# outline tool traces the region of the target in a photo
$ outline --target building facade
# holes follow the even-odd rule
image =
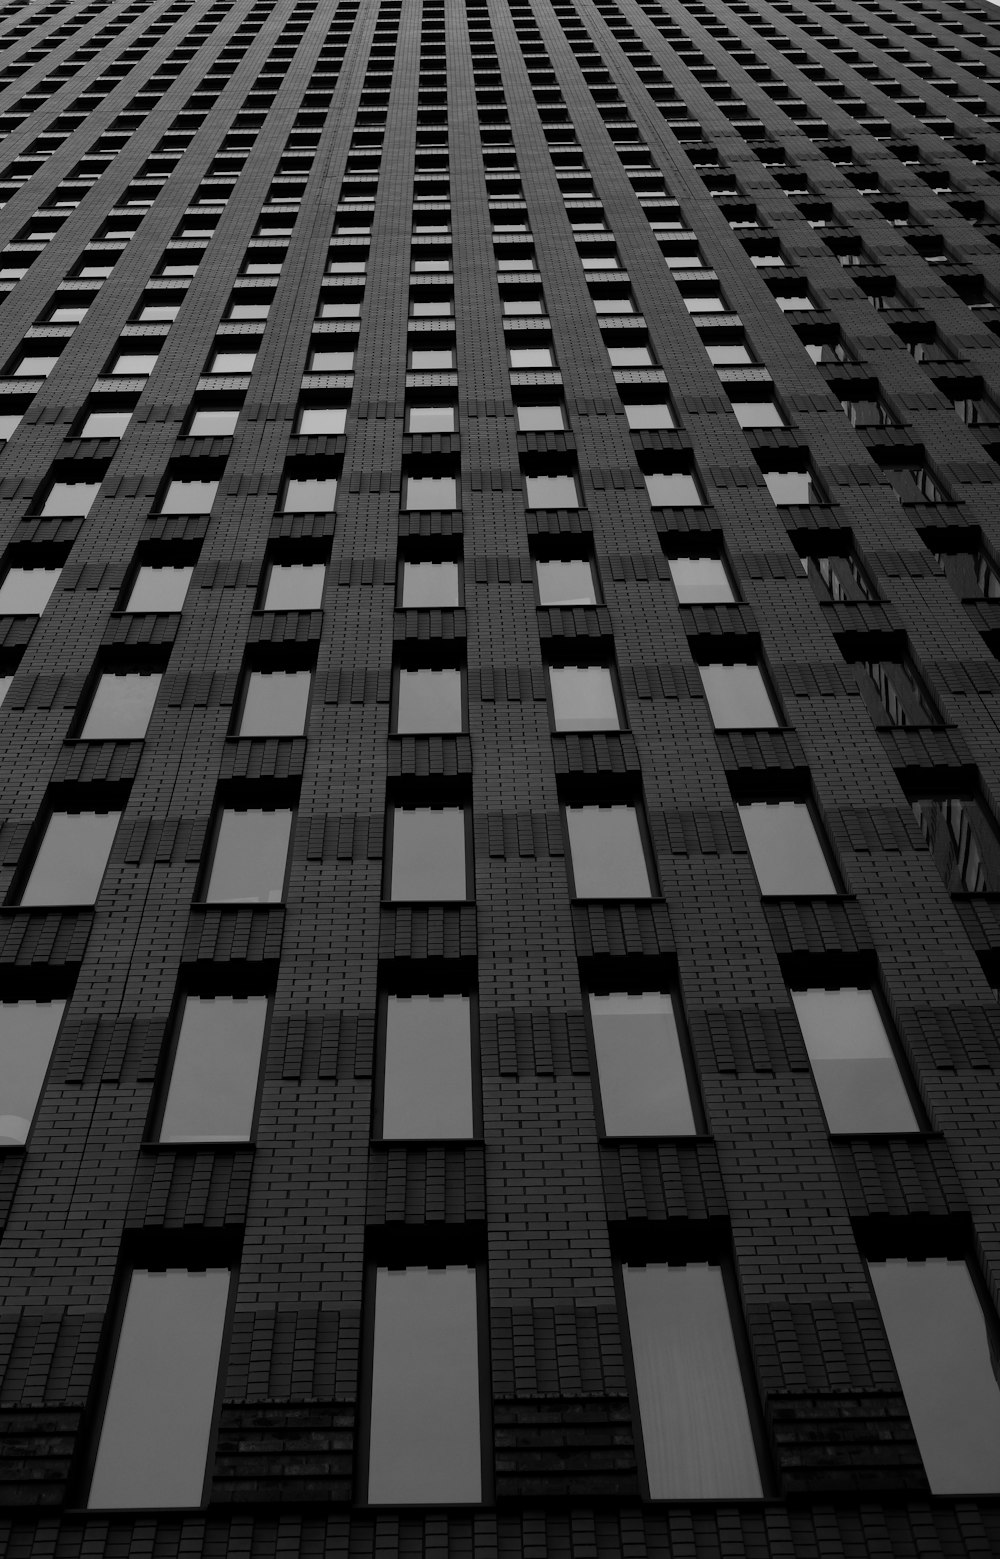
[[[1000,12],[980,4],[635,0],[10,0],[0,7],[0,723],[4,752],[0,822],[0,1531],[11,1559],[579,1556],[583,1559],[939,1559],[1000,1554],[1000,516]]]

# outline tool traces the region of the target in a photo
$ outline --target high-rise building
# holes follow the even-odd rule
[[[0,1531],[5,1559],[990,1559],[1000,1539],[1000,9],[902,0],[8,0],[0,5],[0,736]]]

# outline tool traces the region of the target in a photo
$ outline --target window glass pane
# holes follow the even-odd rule
[[[245,1141],[250,1139],[267,1011],[266,997],[237,998],[225,996],[206,998],[189,996],[185,999],[159,1135],[162,1142]]]
[[[694,1134],[696,1129],[675,1015],[670,995],[658,992],[598,994],[589,996],[605,1132],[613,1136],[669,1136]]]
[[[192,566],[165,566],[143,565],[138,571],[125,608],[129,612],[174,612],[182,609],[193,572]]]
[[[85,517],[96,498],[100,488],[100,482],[90,483],[82,482],[56,482],[52,484],[40,513],[45,517]]]
[[[536,566],[540,605],[546,606],[595,605],[597,598],[591,561],[584,559],[565,560],[537,561]]]
[[[27,1138],[43,1085],[65,1004],[62,1000],[3,1002],[0,1006],[0,1144],[22,1144]]]
[[[453,477],[408,477],[406,483],[405,508],[412,510],[451,510],[458,507],[457,480]]]
[[[779,721],[759,667],[753,663],[721,664],[698,666],[715,729],[741,729],[772,728],[778,726]]]
[[[144,738],[161,682],[160,673],[105,673],[100,677],[84,724],[80,733],[82,739],[124,740]]]
[[[33,568],[11,567],[7,572],[0,587],[0,615],[40,615],[44,610],[60,576],[61,568]]]
[[[739,812],[762,895],[827,895],[837,891],[808,806],[799,802],[740,803]]]
[[[511,369],[526,369],[549,368],[554,367],[554,357],[551,347],[529,347],[527,348],[511,348],[509,352],[510,364]]]
[[[996,1375],[996,1348],[966,1262],[941,1258],[918,1261],[899,1259],[869,1262],[872,1282],[932,1493],[938,1495],[1000,1493],[1000,1395]]]
[[[883,725],[886,721],[893,726],[908,726],[937,723],[938,716],[915,671],[908,661],[874,661],[860,664],[860,668],[870,680],[871,688],[862,679],[861,686],[862,694],[877,722]],[[877,699],[870,697],[873,690]]]
[[[332,478],[320,479],[293,478],[288,480],[285,487],[283,508],[285,513],[303,513],[307,512],[324,513],[332,512],[335,508],[337,489],[337,480]]]
[[[455,352],[449,348],[413,348],[410,354],[410,368],[414,371],[440,371],[452,369],[455,365]]]
[[[462,676],[458,669],[427,669],[403,670],[399,672],[396,734],[461,732],[463,725]]]
[[[628,425],[631,430],[657,429],[673,429],[676,425],[670,405],[666,402],[626,402],[624,408]]]
[[[637,346],[609,346],[608,351],[609,363],[614,367],[643,367],[653,365],[653,360],[650,348],[646,344]]]
[[[993,891],[1000,882],[1000,849],[994,829],[971,798],[941,796],[921,798],[912,803],[913,811],[942,878],[949,891],[976,893]]]
[[[651,894],[648,868],[636,810],[629,805],[567,807],[566,811],[575,894],[577,898],[650,898]]]
[[[145,377],[151,374],[156,364],[157,354],[144,354],[128,353],[119,355],[114,361],[111,372],[116,375]]]
[[[644,475],[651,504],[656,507],[699,506],[704,502],[696,480],[692,473],[680,472],[651,472]]]
[[[201,514],[210,512],[219,485],[217,480],[196,481],[172,480],[169,485],[163,499],[161,512],[168,514]]]
[[[784,420],[778,407],[773,401],[764,401],[752,400],[746,401],[732,400],[732,408],[740,427],[746,429],[776,427],[784,426]]]
[[[123,436],[131,420],[132,415],[131,411],[97,411],[89,414],[81,430],[80,437],[86,439],[119,438]]]
[[[549,475],[525,476],[525,502],[528,508],[556,509],[575,509],[580,505],[576,482],[572,475],[563,475]]]
[[[455,429],[455,409],[452,405],[435,406],[415,405],[408,408],[408,432],[413,433],[452,433]]]
[[[752,364],[753,359],[746,345],[742,343],[732,342],[706,343],[705,349],[711,363],[715,366],[742,366]]]
[[[218,351],[212,356],[208,372],[218,374],[237,374],[250,373],[253,369],[255,363],[256,353],[252,351],[248,352],[230,351]],[[239,388],[237,385],[229,388]]]
[[[619,730],[621,728],[611,672],[608,668],[599,666],[565,666],[549,668],[549,674],[556,731]]]
[[[305,407],[300,413],[297,431],[299,435],[336,436],[344,433],[346,426],[347,408],[343,406]]]
[[[715,1499],[760,1498],[762,1493],[759,1469],[721,1269],[710,1265],[666,1266],[623,1266],[623,1279],[650,1495],[655,1499]]]
[[[402,1270],[379,1268],[376,1273],[368,1499],[375,1504],[451,1504],[480,1502],[482,1495],[477,1296],[475,1269],[453,1266],[436,1269],[409,1267]]]
[[[565,429],[565,421],[561,404],[539,404],[533,405],[519,404],[515,407],[518,431],[558,431]]]
[[[322,598],[325,579],[325,563],[301,564],[281,564],[275,563],[270,566],[262,609],[271,611],[282,610],[302,610],[319,609],[322,605]]]
[[[382,1121],[382,1135],[387,1138],[470,1138],[474,1134],[472,1080],[470,1001],[463,995],[388,997]]]
[[[228,1269],[149,1271],[137,1268],[132,1274],[99,1439],[97,1456],[88,1501],[88,1508],[138,1508],[198,1506],[202,1501],[230,1282]]]
[[[6,675],[0,675],[0,705],[1,707],[10,689],[13,679],[12,675],[8,674]]]
[[[235,431],[240,415],[240,408],[236,407],[227,408],[203,408],[196,411],[188,429],[188,435],[194,437],[222,437],[231,436]]]
[[[22,413],[0,413],[0,441],[6,442],[11,438],[22,420]]]
[[[873,993],[868,989],[846,987],[835,989],[813,988],[791,992],[830,1132],[860,1134],[915,1131],[919,1128]]]
[[[102,812],[55,812],[50,816],[21,899],[22,906],[90,905],[96,901],[121,814],[117,811]]]
[[[401,599],[401,608],[428,608],[457,607],[459,603],[459,565],[454,562],[416,562],[406,561],[403,565]]]
[[[395,901],[465,900],[468,895],[466,875],[465,814],[461,808],[397,808],[393,812],[393,829],[390,896]]]
[[[811,474],[807,471],[765,471],[763,475],[771,497],[776,505],[806,505],[812,503],[814,495]]]
[[[711,603],[732,603],[735,598],[725,565],[721,559],[709,557],[675,557],[668,560],[671,578],[681,604]]]
[[[248,677],[239,731],[241,737],[266,736],[298,736],[304,734],[311,678],[308,671],[276,672],[251,672]]]
[[[222,812],[206,897],[207,902],[249,903],[256,902],[280,902],[282,898],[292,814],[290,810],[227,809]]]

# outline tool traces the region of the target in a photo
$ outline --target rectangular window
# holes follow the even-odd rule
[[[808,505],[819,501],[814,480],[809,470],[769,470],[762,473],[772,501],[779,506]]]
[[[1000,847],[994,826],[979,803],[973,797],[948,795],[919,798],[912,803],[913,811],[945,885],[953,893],[977,893],[995,891],[1000,883]]]
[[[301,736],[305,730],[311,681],[310,671],[252,671],[247,675],[238,733],[242,737],[279,736]]]
[[[170,481],[164,494],[160,512],[166,514],[207,514],[211,511],[219,484],[217,480],[189,480],[175,479]]]
[[[466,1266],[410,1267],[400,1269],[380,1267],[375,1271],[375,1288],[367,1498],[371,1504],[438,1505],[479,1503],[483,1496],[480,1398],[479,1313],[476,1269]]]
[[[97,497],[100,489],[100,482],[68,482],[56,481],[50,487],[41,510],[41,516],[48,518],[82,518],[86,516]]]
[[[547,509],[577,509],[580,505],[576,481],[572,474],[543,475],[525,475],[524,480],[526,506],[530,508]]]
[[[712,663],[698,667],[715,729],[754,729],[775,728],[781,724],[759,665],[754,663]]]
[[[763,1492],[753,1433],[721,1267],[710,1264],[666,1265],[623,1265],[622,1273],[649,1493],[653,1499],[759,1499]]]
[[[1000,1394],[996,1374],[997,1345],[992,1322],[988,1323],[966,1261],[933,1257],[925,1260],[870,1260],[869,1272],[931,1490],[934,1495],[993,1494],[1000,1492]]]
[[[195,409],[186,432],[188,437],[231,437],[235,432],[240,414],[241,407],[212,406]]]
[[[402,566],[400,593],[400,608],[407,609],[452,608],[460,605],[460,584],[459,565],[455,562],[412,561],[406,560]]]
[[[452,476],[435,477],[431,476],[411,476],[406,479],[404,508],[408,510],[428,511],[437,510],[455,510],[458,506],[458,481]]]
[[[669,560],[670,575],[680,604],[725,604],[734,602],[735,597],[726,566],[721,558],[708,556],[673,556]]]
[[[873,1134],[917,1131],[918,1124],[878,1005],[871,989],[842,987],[795,990],[791,993],[830,1133]]]
[[[291,809],[224,809],[220,816],[205,900],[210,903],[278,903],[282,900],[292,819]]]
[[[119,811],[69,812],[55,811],[50,815],[20,900],[22,906],[88,906],[96,902],[121,815]]]
[[[637,808],[630,805],[567,806],[566,812],[574,893],[577,898],[610,899],[648,899],[653,892]]]
[[[267,997],[260,996],[240,998],[225,996],[211,998],[185,997],[158,1137],[162,1143],[250,1141],[267,1013]]]
[[[906,727],[939,723],[939,717],[930,697],[909,659],[891,662],[879,661],[860,663],[860,692],[878,726]]]
[[[469,897],[467,872],[466,815],[462,808],[396,807],[391,812],[392,834],[390,883],[389,896],[391,900],[429,902],[465,900]]]
[[[648,991],[589,995],[589,1004],[594,1039],[604,1130],[608,1136],[685,1136],[697,1132],[677,1021],[671,997],[667,993]]]
[[[80,731],[80,738],[87,740],[141,740],[146,733],[161,681],[160,673],[126,673],[108,672],[100,676],[84,723]]]
[[[0,1003],[0,1145],[21,1145],[27,1139],[48,1069],[57,1034],[65,1008],[65,1002],[60,1000],[37,1001],[25,1000]]]
[[[321,608],[325,580],[326,566],[323,562],[309,563],[286,563],[272,562],[269,568],[261,606],[262,610],[271,611],[294,610],[312,610]]]
[[[655,507],[675,507],[702,506],[705,500],[693,473],[680,471],[668,472],[645,472],[645,480],[651,505]]]
[[[540,606],[572,606],[597,604],[597,594],[592,564],[587,558],[539,561],[535,564]]]
[[[677,426],[670,403],[666,399],[658,401],[629,401],[624,403],[624,411],[629,428],[634,431],[673,429]]]
[[[0,588],[0,615],[37,616],[43,612],[58,581],[61,571],[59,567],[15,567],[8,568]]]
[[[738,809],[762,895],[801,895],[818,896],[836,894],[837,890],[822,843],[808,805],[803,802],[779,801],[740,804]]]
[[[387,1007],[381,1119],[381,1136],[391,1139],[471,1138],[474,1134],[471,1003],[466,995],[436,995],[388,996]]]
[[[79,433],[80,439],[119,439],[124,436],[132,417],[132,411],[95,410],[88,415]]]
[[[291,478],[286,481],[283,502],[283,513],[333,513],[336,504],[337,486],[336,478]]]
[[[395,734],[417,734],[459,733],[463,730],[464,708],[461,670],[453,668],[438,669],[421,668],[412,670],[400,669],[398,674]]]
[[[452,405],[413,404],[407,408],[407,431],[411,434],[452,434],[456,429],[456,408]]]
[[[555,729],[561,731],[619,730],[621,726],[612,673],[607,666],[555,666],[548,668]]]
[[[203,1498],[231,1276],[228,1268],[151,1270],[136,1268],[131,1274],[99,1435],[87,1508],[142,1508],[199,1506]]]
[[[300,412],[296,432],[301,436],[339,436],[345,432],[347,415],[347,406],[332,405],[303,407]]]
[[[565,431],[565,419],[562,405],[558,403],[538,403],[534,404],[518,403],[515,407],[518,431],[523,432],[546,431]]]

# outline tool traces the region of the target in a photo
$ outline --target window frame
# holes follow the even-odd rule
[[[408,805],[397,797],[386,800],[384,831],[384,857],[381,890],[381,901],[384,907],[437,904],[458,905],[475,903],[475,885],[474,830],[473,808],[471,800],[446,801],[438,805],[419,800]],[[465,894],[463,898],[394,898],[392,892],[392,883],[397,811],[421,810],[429,806],[430,810],[461,811],[463,819]]]
[[[442,737],[469,734],[468,668],[464,662],[458,665],[444,664],[410,664],[398,662],[392,666],[392,677],[389,716],[389,735],[401,739],[407,738],[420,739],[427,736]],[[402,673],[415,673],[424,671],[429,672],[449,671],[457,672],[460,678],[461,724],[459,731],[399,732],[398,727],[399,707],[402,678]]]
[[[63,1010],[57,1022],[48,1059],[40,1082],[25,1136],[22,1142],[0,1142],[0,1165],[3,1161],[3,1155],[11,1152],[22,1153],[29,1149],[37,1124],[39,1111],[45,1089],[52,1071],[61,1034],[71,1003],[71,991],[42,998],[36,994],[14,993],[0,1001],[0,1015],[7,1006],[27,1004],[39,1005],[43,1002],[61,1002]],[[56,982],[55,990],[60,990],[61,986]]]
[[[465,608],[465,579],[464,556],[408,556],[404,554],[398,557],[395,609],[402,611],[456,611]],[[406,565],[429,564],[449,563],[457,568],[458,604],[443,606],[404,606],[403,599]]]
[[[484,1123],[482,1089],[483,1077],[481,1047],[479,1040],[479,1011],[478,988],[457,983],[449,988],[409,986],[405,990],[394,988],[381,990],[378,998],[375,1039],[375,1068],[372,1091],[371,1139],[373,1143],[388,1146],[406,1144],[412,1146],[478,1144],[484,1139]],[[464,997],[469,1003],[470,1070],[472,1133],[468,1136],[410,1136],[386,1135],[384,1128],[384,1115],[389,1003],[391,998],[406,998],[416,996],[442,997],[447,996]]]
[[[584,661],[581,653],[577,652],[575,660],[545,659],[544,664],[546,675],[546,699],[552,736],[580,736],[623,733],[629,729],[623,695],[616,665],[613,659],[596,659]],[[551,674],[553,670],[566,669],[590,670],[594,669],[605,670],[609,674],[612,694],[618,721],[616,727],[584,727],[560,729],[557,720]],[[575,653],[567,649],[566,654]]]
[[[168,1042],[161,1053],[147,1117],[142,1147],[170,1151],[211,1150],[216,1146],[223,1151],[255,1144],[264,1088],[268,1046],[275,1009],[275,990],[203,990],[194,985],[179,984],[174,996],[167,1028]],[[263,997],[266,1003],[256,1086],[248,1133],[246,1140],[220,1137],[208,1138],[163,1140],[161,1134],[187,1003],[190,998],[203,999],[222,996],[239,999],[243,997]]]
[[[564,841],[564,860],[569,898],[572,904],[614,903],[652,903],[662,898],[662,887],[643,799],[635,797],[596,798],[575,798],[569,801],[560,801],[561,822]],[[646,868],[649,893],[643,896],[613,894],[596,896],[581,895],[578,890],[573,859],[568,811],[595,808],[626,807],[635,814],[641,848]]]
[[[747,845],[747,858],[762,900],[790,899],[809,901],[818,899],[825,902],[840,900],[850,896],[846,890],[844,876],[822,820],[822,814],[814,796],[810,795],[754,795],[735,799],[742,832]],[[742,807],[749,805],[765,805],[778,803],[805,806],[833,886],[824,892],[766,892],[761,885],[749,840],[743,822]]]
[[[299,803],[294,800],[256,806],[216,800],[206,842],[207,846],[200,870],[193,902],[200,907],[215,907],[223,910],[254,909],[267,909],[286,905],[288,888],[292,866],[294,836]],[[208,894],[217,856],[224,813],[242,811],[289,812],[290,818],[284,869],[279,897],[275,899],[236,900],[227,898],[209,899]]]
[[[679,985],[651,975],[648,983],[635,978],[617,981],[613,990],[607,979],[599,979],[585,984],[583,1010],[594,1098],[594,1108],[600,1139],[606,1142],[692,1142],[707,1137],[709,1132],[694,1054],[684,1015]],[[651,995],[664,996],[671,1004],[694,1127],[691,1133],[613,1133],[607,1130],[591,998],[621,995]]]

